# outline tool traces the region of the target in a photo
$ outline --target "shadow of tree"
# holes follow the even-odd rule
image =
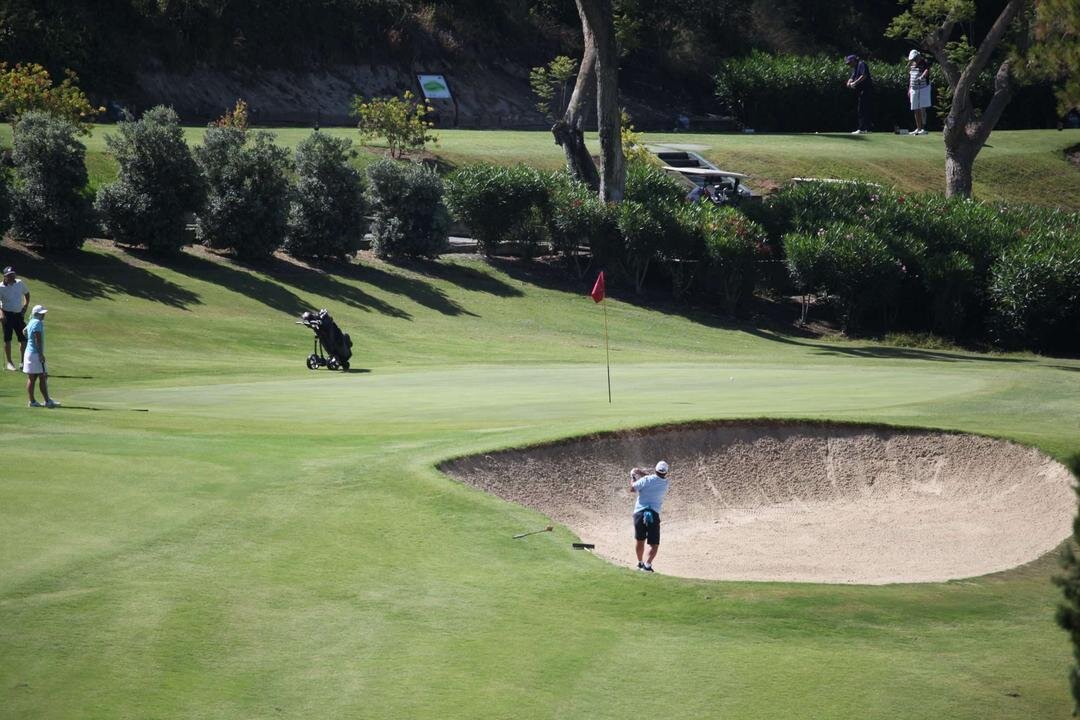
[[[278,310],[292,316],[298,316],[303,312],[314,307],[313,303],[300,297],[280,284],[259,277],[249,272],[238,270],[228,265],[210,260],[191,253],[183,252],[175,255],[153,258],[156,263],[177,273],[198,280],[211,283],[258,301],[273,309]],[[132,254],[143,254],[139,251],[128,250]]]
[[[341,283],[331,278],[331,274],[354,281],[369,284],[382,290],[406,297],[418,304],[446,315],[453,316],[465,315],[475,317],[475,313],[470,312],[449,297],[439,288],[420,279],[386,271],[375,265],[369,264],[333,264],[319,265],[316,271],[282,260],[276,260],[283,272],[304,282],[323,283],[325,278],[337,285],[356,290],[354,286]]]
[[[6,241],[0,249],[4,258],[1,264],[14,266],[22,276],[51,285],[59,291],[81,300],[91,300],[123,295],[152,301],[185,310],[202,302],[199,295],[113,253],[82,250],[65,253],[61,256],[40,255],[22,246]],[[32,298],[34,290],[31,286]]]
[[[1024,358],[1003,357],[981,354],[971,355],[924,349],[877,345],[859,346],[849,346],[811,342],[759,328],[743,328],[745,332],[761,338],[780,343],[816,349],[818,355],[826,355],[881,359],[895,359],[943,362],[952,362],[971,361],[1014,364],[1033,362]]]
[[[395,262],[396,266],[430,277],[448,282],[468,291],[485,293],[499,297],[524,297],[523,292],[499,279],[474,267],[452,262],[425,260]]]

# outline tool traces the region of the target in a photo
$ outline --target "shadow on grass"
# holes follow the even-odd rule
[[[415,260],[395,263],[398,267],[454,284],[458,287],[468,291],[485,293],[498,297],[507,298],[525,296],[521,290],[475,268],[457,263],[428,260]]]
[[[713,328],[744,332],[764,340],[816,350],[816,354],[876,359],[894,359],[951,362],[971,361],[1015,364],[1033,362],[1029,359],[978,354],[969,355],[943,351],[880,345],[852,346],[817,341],[820,335],[794,324],[799,309],[793,305],[789,307],[777,302],[756,298],[750,311],[752,319],[734,319],[719,315],[711,309],[680,304],[647,292],[640,296],[622,290],[608,281],[608,296],[626,303],[682,317],[698,324]],[[489,263],[514,279],[550,289],[576,293],[586,298],[595,280],[597,269],[591,267],[579,281],[572,271],[538,262],[531,262],[502,258],[492,258]],[[1080,370],[1061,365],[1063,369]]]
[[[313,304],[277,283],[266,280],[248,272],[235,269],[229,266],[189,253],[183,252],[175,255],[153,258],[154,262],[174,272],[198,280],[211,283],[258,301],[272,308],[293,316],[298,316],[303,312],[313,308]],[[143,251],[130,250],[126,251],[135,256],[144,256]]]
[[[970,355],[932,350],[878,345],[851,347],[840,345],[811,342],[798,338],[759,328],[743,328],[745,332],[764,339],[785,344],[817,349],[817,354],[824,355],[879,359],[895,359],[946,362],[972,361],[1002,363],[1029,363],[1029,359],[991,356],[982,354]]]
[[[101,253],[82,250],[67,252],[62,255],[41,255],[7,241],[0,249],[3,257],[2,264],[14,266],[19,274],[30,279],[30,292],[33,299],[32,281],[43,282],[70,296],[83,300],[105,299],[117,295],[124,295],[160,303],[187,311],[191,305],[201,304],[200,295],[161,277],[112,253]]]

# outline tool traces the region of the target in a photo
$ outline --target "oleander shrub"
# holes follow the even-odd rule
[[[627,162],[627,168],[624,199],[644,205],[657,215],[669,213],[683,201],[688,193],[688,189],[664,171],[652,163],[636,161]]]
[[[80,129],[71,121],[39,111],[27,111],[14,124],[12,159],[15,167],[11,193],[11,232],[15,238],[47,250],[77,250],[94,228],[91,200],[86,189],[88,176],[85,164],[85,147],[76,137]]]
[[[195,156],[206,177],[208,191],[206,203],[196,219],[196,237],[208,247],[232,252],[244,259],[264,259],[281,247],[285,239],[291,194],[289,176],[291,165],[288,151],[274,144],[273,135],[267,132],[251,132],[232,127],[209,126],[203,144],[195,150]]]
[[[740,307],[751,298],[757,277],[756,264],[767,239],[764,228],[733,207],[720,207],[706,203],[699,203],[695,206],[702,209],[703,250],[706,291],[718,297],[726,312],[733,316]]]
[[[351,165],[350,160],[357,156],[350,140],[318,132],[314,132],[298,144],[295,153],[295,178],[293,198],[289,213],[284,250],[295,257],[342,259],[358,250],[366,229],[367,206],[363,173]]]
[[[823,291],[837,301],[844,332],[855,332],[870,328],[885,329],[888,325],[890,311],[905,270],[884,241],[866,228],[846,223],[832,223],[814,233],[804,233],[799,237],[786,236],[784,244],[790,248],[787,262],[793,278],[800,287]]]
[[[617,206],[617,225],[621,242],[618,257],[623,273],[632,281],[636,293],[642,294],[645,278],[652,263],[659,258],[663,250],[665,240],[668,235],[665,223],[650,207],[633,200],[625,200]]]
[[[0,166],[0,238],[4,235],[10,227],[11,207],[11,175],[6,167]]]
[[[204,177],[184,137],[178,116],[171,107],[158,106],[145,112],[138,121],[128,118],[117,124],[117,133],[105,135],[107,145],[119,164],[118,179],[98,190],[95,206],[104,229],[117,243],[144,247],[154,253],[173,253],[187,242],[185,216],[199,211],[206,196]]]
[[[992,305],[992,332],[997,341],[1009,347],[1026,347],[1042,351],[1073,353],[1080,352],[1080,240],[1080,234],[1050,229],[1039,229],[1003,254],[993,267],[990,294]]]
[[[550,235],[553,251],[570,262],[578,276],[582,276],[584,268],[579,259],[579,248],[587,247],[595,259],[601,258],[612,245],[612,238],[617,236],[617,230],[614,207],[601,201],[595,192],[565,173],[552,176]]]
[[[447,179],[446,202],[455,217],[470,228],[482,253],[492,256],[500,242],[518,242],[524,244],[527,252],[536,250],[535,244],[542,242],[546,233],[546,222],[550,214],[552,179],[534,168],[523,165],[507,166],[479,163],[466,166],[451,173]]]
[[[373,252],[380,258],[434,258],[444,251],[448,242],[449,215],[443,201],[444,183],[434,171],[419,164],[383,159],[368,167],[368,198],[373,216],[371,227]]]

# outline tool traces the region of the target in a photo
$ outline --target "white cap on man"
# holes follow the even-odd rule
[[[662,460],[657,463],[655,467],[655,471],[658,475],[662,476],[666,475],[669,470],[669,464],[665,461]]]
[[[910,61],[915,59],[922,54],[916,49],[912,49],[908,55],[908,60]]]
[[[43,315],[48,312],[47,308],[39,304],[40,305],[35,305],[32,309],[31,314],[32,316]]]

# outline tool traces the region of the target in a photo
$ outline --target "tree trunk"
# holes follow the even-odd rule
[[[562,147],[566,156],[568,170],[573,177],[587,185],[595,191],[599,190],[599,176],[594,162],[585,144],[584,137],[584,128],[588,100],[595,82],[596,45],[593,33],[585,18],[579,4],[579,13],[581,17],[584,39],[584,51],[574,89],[562,119],[556,122],[551,130],[557,144]]]
[[[946,146],[946,197],[957,197],[970,198],[972,194],[972,187],[973,165],[978,148],[968,141],[963,141],[953,146]]]
[[[600,181],[599,192],[601,200],[608,202],[622,202],[625,184],[625,163],[621,142],[621,111],[618,93],[618,54],[611,0],[576,0],[585,33],[592,33],[596,49],[597,111],[601,151]]]

